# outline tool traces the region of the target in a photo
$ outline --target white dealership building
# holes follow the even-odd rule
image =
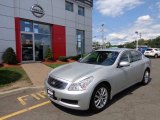
[[[92,14],[93,0],[0,0],[0,62],[2,62],[1,56],[8,47],[12,47],[15,51],[17,58],[18,62],[31,62],[42,61],[46,55],[46,52],[50,47],[54,55],[55,60],[60,56],[72,56],[77,55],[83,53],[89,53],[92,49]]]

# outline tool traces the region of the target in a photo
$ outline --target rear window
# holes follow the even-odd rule
[[[148,49],[145,51],[152,51],[154,49]]]
[[[140,52],[134,51],[129,52],[131,53],[131,62],[134,62],[142,59],[142,54]]]

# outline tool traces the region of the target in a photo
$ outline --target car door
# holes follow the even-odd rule
[[[116,71],[115,71],[117,76],[119,77],[116,79],[116,83],[115,87],[117,88],[116,91],[117,92],[119,92],[123,90],[131,85],[134,78],[133,74],[134,70],[131,64],[129,66],[123,67],[117,67]],[[126,61],[130,63],[130,52],[128,51],[126,51],[120,56],[119,63],[123,61]]]
[[[143,60],[142,59],[142,54],[140,52],[133,50],[131,52],[130,50],[131,56],[131,63],[133,70],[133,74],[134,78],[133,76],[134,79],[132,79],[132,83],[130,84],[134,84],[140,81],[141,81],[142,77],[143,77],[145,64]]]

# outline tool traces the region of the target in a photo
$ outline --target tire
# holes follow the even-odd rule
[[[108,103],[110,94],[109,91],[108,87],[104,84],[101,84],[97,86],[94,91],[91,98],[90,103],[90,109],[92,112],[96,112],[96,113],[101,111],[105,109]]]
[[[158,58],[158,55],[156,54],[155,53],[154,58]]]
[[[150,81],[150,70],[148,69],[146,69],[144,73],[143,78],[141,83],[143,84],[141,85],[147,85]]]

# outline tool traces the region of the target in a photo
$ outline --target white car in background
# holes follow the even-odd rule
[[[148,48],[144,53],[145,56],[155,57],[156,58],[160,57],[160,49],[158,48]]]

